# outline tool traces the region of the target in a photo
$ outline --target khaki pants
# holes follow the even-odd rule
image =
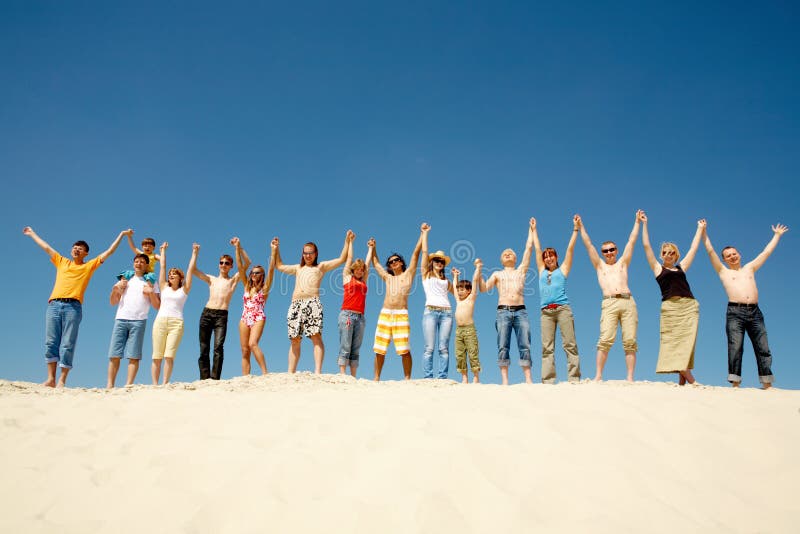
[[[469,362],[473,373],[479,373],[481,369],[479,358],[479,348],[476,330],[474,325],[456,326],[455,340],[456,362],[458,372],[464,374],[467,370],[467,355],[469,358]]]
[[[632,297],[627,299],[623,298],[611,298],[602,300],[602,309],[600,321],[600,336],[597,346],[598,351],[609,352],[616,338],[617,326],[621,324],[623,349],[626,354],[637,352],[636,336],[638,323],[638,315],[635,301]]]
[[[557,308],[541,310],[542,369],[542,383],[554,383],[556,379],[556,371],[554,357],[556,327],[560,329],[562,341],[562,345],[567,357],[568,381],[579,381],[581,377],[578,350],[574,329],[574,317],[570,305],[562,305]]]

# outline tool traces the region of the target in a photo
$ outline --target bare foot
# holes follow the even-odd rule
[[[603,379],[601,374],[597,374],[593,380],[596,382],[602,382]]]
[[[740,386],[740,382],[732,382],[732,387],[737,388],[741,387]]]
[[[480,383],[479,377],[476,374],[473,378],[472,382],[475,383]]]
[[[44,386],[53,388],[57,385],[56,384],[55,378],[49,378],[44,382],[41,384]]]
[[[681,374],[679,374],[679,378],[678,383],[679,386],[682,386],[686,384],[686,378]]]
[[[627,376],[626,381],[629,382],[633,383],[634,381],[634,379],[632,375],[628,375],[630,376]]]
[[[762,389],[765,390],[769,389],[773,386],[772,385],[771,383],[763,383],[762,385]]]
[[[462,376],[462,383],[466,384],[467,382],[468,384],[468,378],[466,373],[463,373]]]

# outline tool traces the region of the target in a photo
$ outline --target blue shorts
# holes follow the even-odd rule
[[[109,358],[117,358],[142,359],[144,337],[146,326],[146,319],[140,320],[134,320],[116,319],[113,327],[109,352]]]

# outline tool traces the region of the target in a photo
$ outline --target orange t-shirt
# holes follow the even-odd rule
[[[51,261],[55,266],[57,270],[55,283],[51,294],[49,300],[60,298],[72,298],[77,300],[82,303],[85,291],[91,278],[95,271],[102,263],[101,259],[98,257],[79,265],[57,253],[51,257]]]

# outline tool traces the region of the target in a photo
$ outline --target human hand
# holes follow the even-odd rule
[[[697,223],[698,229],[703,230],[701,231],[705,232],[707,225],[707,221],[704,219],[700,219]]]
[[[271,248],[276,249],[279,247],[279,239],[278,237],[274,237],[270,243]]]
[[[790,229],[788,227],[784,225],[779,223],[780,224],[774,225],[772,227],[772,231],[776,234],[780,236],[782,235]]]
[[[127,288],[128,284],[128,280],[122,279],[115,284],[115,288],[121,292],[124,292]]]
[[[431,229],[431,227],[428,223],[424,222],[421,225],[420,230],[421,228],[421,232],[426,233]]]
[[[368,241],[367,243],[368,247],[373,247],[373,249],[376,245],[376,242],[374,237],[371,237]]]
[[[128,235],[126,236],[132,237],[134,233],[133,229],[129,228],[122,232],[123,235]]]
[[[168,242],[163,242],[160,247],[160,249],[162,252],[163,253],[168,247]]]
[[[27,226],[23,228],[22,233],[27,236],[30,236],[34,234],[33,229],[29,226]]]
[[[353,231],[349,229],[348,230],[346,233],[346,242],[350,243],[351,242],[355,239],[355,235]]]
[[[456,268],[454,266],[451,270],[452,275],[457,277],[458,276],[462,273]]]
[[[230,239],[230,244],[234,246],[234,247],[238,247],[240,245],[240,241],[238,237],[235,236]]]
[[[194,253],[195,253],[199,252],[200,248],[200,245],[197,243],[193,243],[192,245],[192,249]]]
[[[644,211],[645,210],[639,210],[636,212],[637,220],[640,222],[646,224],[647,222],[647,217]]]
[[[582,219],[580,215],[576,213],[573,217],[574,228],[580,230],[582,227]]]
[[[481,269],[483,265],[482,261],[480,258],[476,258],[474,261],[474,265],[476,268],[477,269]]]
[[[147,282],[143,287],[141,292],[145,295],[149,295],[154,293],[153,283]]]

